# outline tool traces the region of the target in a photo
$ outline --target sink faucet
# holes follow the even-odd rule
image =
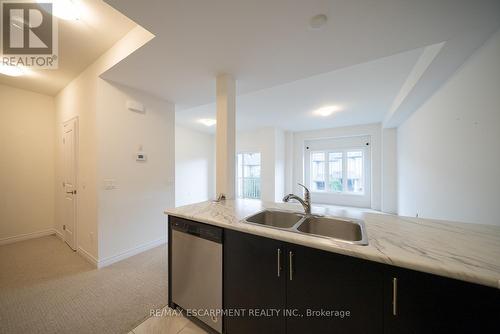
[[[301,203],[303,207],[306,214],[307,215],[311,215],[311,207],[310,192],[308,188],[302,184],[298,183],[298,185],[303,187],[305,189],[304,198],[305,199],[303,199],[298,196],[293,194],[289,194],[285,196],[284,196],[283,200],[284,202],[288,202],[292,199],[296,200]]]

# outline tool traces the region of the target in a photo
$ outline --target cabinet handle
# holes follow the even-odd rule
[[[289,280],[292,281],[293,279],[293,253],[291,250],[289,253]]]
[[[393,316],[397,316],[397,278],[394,277],[393,280],[393,293],[392,308]]]
[[[280,277],[281,269],[281,250],[279,247],[277,250],[277,277]]]

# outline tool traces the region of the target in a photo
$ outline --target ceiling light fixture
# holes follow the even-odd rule
[[[52,14],[55,16],[64,20],[80,20],[80,11],[81,9],[75,0],[52,0],[53,7],[52,8]],[[47,3],[47,0],[37,0],[37,2],[42,3]]]
[[[212,126],[216,124],[216,120],[214,119],[199,119],[198,122],[208,127]]]
[[[21,76],[25,74],[26,74],[25,69],[19,66],[12,66],[1,64],[0,65],[0,73],[8,76],[17,77]]]
[[[340,110],[341,109],[337,106],[325,106],[314,111],[314,114],[320,116],[326,117],[329,116],[335,112]]]
[[[327,16],[323,14],[318,14],[320,15],[313,16],[309,21],[309,27],[314,30],[317,30],[322,28],[326,23],[328,19],[328,17]]]

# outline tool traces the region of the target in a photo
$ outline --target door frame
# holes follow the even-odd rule
[[[75,116],[61,122],[61,144],[64,136],[64,130],[65,124],[70,122],[74,122],[74,161],[75,183],[75,187],[74,187],[77,191],[74,198],[74,214],[75,218],[74,235],[74,242],[75,248],[74,252],[78,250],[78,211],[79,181],[78,177],[79,173],[78,169],[79,165],[79,117]],[[65,188],[64,179],[62,182],[63,195],[64,197]],[[64,242],[67,243],[65,237],[64,231],[61,232]],[[64,157],[64,148],[61,146],[62,150],[61,156]],[[64,169],[64,163],[61,168]]]

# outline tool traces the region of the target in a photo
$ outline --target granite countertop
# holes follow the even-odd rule
[[[371,210],[336,208],[313,206],[313,213],[331,216],[354,218],[364,220],[369,241],[367,246],[353,245],[317,237],[304,235],[241,222],[241,220],[266,208],[277,208],[302,212],[302,206],[288,203],[272,203],[255,200],[229,200],[218,203],[208,201],[166,210],[165,214],[198,221],[213,225],[289,242],[337,253],[443,276],[497,288],[500,288],[500,226],[470,224],[415,218],[403,217],[378,213]]]

